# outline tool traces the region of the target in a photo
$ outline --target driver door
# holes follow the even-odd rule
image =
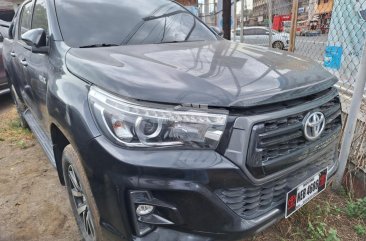
[[[39,122],[42,126],[44,130],[48,130],[47,126],[48,120],[48,112],[46,104],[47,88],[48,81],[49,77],[49,71],[51,68],[48,54],[42,53],[33,53],[30,48],[29,52],[29,56],[27,60],[28,78],[28,82],[31,88],[31,92],[33,97],[33,104],[31,108],[32,114],[37,118]],[[31,29],[36,29],[41,28],[45,30],[48,37],[49,34],[48,19],[47,13],[46,0],[36,0],[34,7]]]

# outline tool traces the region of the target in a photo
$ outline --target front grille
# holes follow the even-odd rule
[[[286,199],[286,193],[316,173],[328,167],[331,167],[335,165],[336,146],[335,146],[321,155],[321,159],[315,161],[285,177],[262,186],[252,187],[238,187],[223,189],[219,189],[215,191],[216,195],[232,210],[241,217],[247,219],[251,219],[260,216],[274,208],[284,204]]]
[[[275,172],[279,170],[290,166],[304,159],[310,155],[322,149],[333,141],[338,138],[342,123],[341,116],[341,109],[339,97],[335,97],[330,101],[318,107],[285,117],[258,123],[253,126],[248,153],[247,162],[247,166],[254,176],[261,177]],[[323,112],[326,119],[326,125],[324,131],[317,141],[309,141],[304,137],[303,130],[303,121],[307,114],[317,111]]]
[[[231,209],[240,216],[244,218],[246,217],[250,217],[256,214],[262,213],[274,206],[276,206],[284,202],[285,193],[285,189],[287,186],[287,181],[288,180],[284,179],[262,187],[245,188],[241,187],[236,188],[224,189],[217,190],[216,193],[221,200]]]

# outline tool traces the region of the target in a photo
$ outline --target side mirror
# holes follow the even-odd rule
[[[218,35],[221,36],[223,36],[223,32],[218,28],[214,26],[211,26],[210,29]]]
[[[36,28],[38,29],[32,29],[22,34],[21,38],[26,44],[30,46],[33,53],[48,53],[47,39],[47,35],[45,30],[41,28]]]

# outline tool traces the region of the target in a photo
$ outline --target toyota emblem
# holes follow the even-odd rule
[[[310,141],[313,141],[320,137],[325,127],[325,117],[323,113],[319,112],[315,112],[313,113],[309,113],[306,118],[305,116],[304,123],[304,134],[306,139]]]

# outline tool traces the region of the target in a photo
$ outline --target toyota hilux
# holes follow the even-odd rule
[[[338,93],[334,86],[337,79],[316,62],[286,52],[224,40],[200,20],[175,1],[161,0],[107,1],[93,0],[28,0],[22,4],[10,27],[10,39],[5,39],[3,56],[6,72],[22,125],[31,129],[58,173],[61,184],[66,186],[71,206],[84,240],[162,240],[236,240],[261,231],[283,218],[289,216],[325,188],[338,168],[337,149],[341,127],[341,106]]]

